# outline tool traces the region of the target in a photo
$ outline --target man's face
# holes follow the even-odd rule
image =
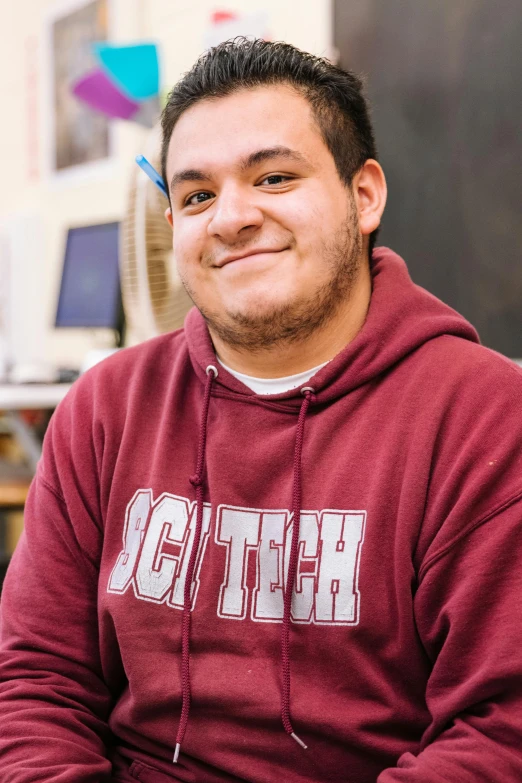
[[[180,275],[195,304],[224,341],[251,349],[302,335],[304,323],[313,329],[325,321],[348,295],[362,258],[362,242],[353,194],[340,180],[335,163],[314,121],[309,103],[292,88],[282,85],[248,89],[214,100],[204,99],[182,114],[172,133],[167,160],[167,175],[171,191],[174,254]]]

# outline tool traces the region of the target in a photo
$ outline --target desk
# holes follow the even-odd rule
[[[0,384],[0,410],[4,410],[51,409],[55,408],[71,388],[72,384],[63,383],[61,384]]]
[[[54,409],[65,396],[73,384],[63,384],[0,384],[0,410],[5,411],[5,416],[13,433],[20,443],[26,454],[33,473],[36,469],[36,465],[41,455],[41,445],[31,429],[19,415],[17,411],[32,409]]]

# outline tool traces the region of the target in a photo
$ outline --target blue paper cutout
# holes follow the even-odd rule
[[[159,90],[159,68],[157,46],[151,43],[121,46],[102,43],[98,43],[94,46],[96,55],[102,66],[106,70],[127,96],[136,101],[143,101],[158,94]]]

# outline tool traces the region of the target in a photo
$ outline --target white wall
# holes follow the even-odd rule
[[[74,0],[25,0],[3,4],[0,38],[0,101],[2,121],[0,128],[0,165],[2,186],[0,190],[0,224],[26,220],[28,233],[34,223],[39,223],[39,242],[28,243],[28,257],[24,264],[31,292],[20,315],[31,327],[23,332],[38,335],[38,349],[47,360],[61,364],[78,365],[85,351],[105,335],[75,330],[52,330],[66,231],[69,226],[119,219],[124,212],[127,186],[134,156],[143,148],[146,131],[130,123],[114,122],[115,156],[102,173],[85,174],[80,180],[57,179],[47,175],[46,132],[49,108],[46,66],[46,20],[60,7],[69,7]],[[211,13],[217,9],[249,14],[264,10],[269,16],[270,37],[274,40],[285,40],[314,53],[328,56],[331,52],[331,0],[227,0],[217,3],[206,0],[111,0],[111,39],[123,42],[149,39],[159,42],[161,47],[164,87],[170,87],[191,65],[203,49]]]

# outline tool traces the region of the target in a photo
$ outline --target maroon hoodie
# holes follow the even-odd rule
[[[373,291],[367,320],[356,338],[302,389],[260,398],[217,365],[205,323],[197,311],[190,312],[184,329],[121,352],[81,377],[53,417],[27,505],[25,530],[9,570],[3,592],[0,665],[0,783],[74,783],[204,781],[399,783],[522,781],[522,455],[522,373],[509,360],[479,345],[475,330],[456,313],[410,281],[403,261],[389,249],[377,248],[372,261]],[[175,743],[182,744],[177,765],[172,762]]]

